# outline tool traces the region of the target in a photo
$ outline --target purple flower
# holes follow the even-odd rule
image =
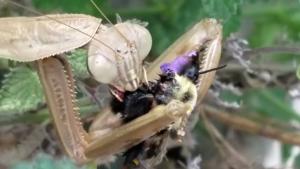
[[[178,73],[182,72],[183,69],[189,64],[190,64],[191,60],[198,55],[196,51],[192,51],[177,57],[173,61],[169,63],[165,63],[160,66],[161,71],[166,74],[167,73],[173,72],[174,73]]]

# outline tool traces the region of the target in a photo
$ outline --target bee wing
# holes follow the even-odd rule
[[[20,61],[32,61],[69,51],[84,45],[90,41],[97,30],[102,20],[88,15],[78,14],[59,14],[57,15],[49,15],[37,17],[16,17],[0,18],[0,57]]]
[[[158,75],[160,72],[160,65],[163,63],[168,63],[176,58],[176,57],[186,53],[193,50],[197,50],[201,49],[204,44],[205,46],[205,53],[203,54],[203,58],[201,58],[201,64],[200,66],[201,70],[206,70],[214,68],[218,66],[221,54],[222,30],[222,26],[217,20],[213,19],[205,19],[195,25],[187,32],[183,35],[177,40],[162,54],[147,68],[148,76],[148,80],[158,79]],[[214,78],[215,70],[201,75],[199,78],[199,83],[197,84],[198,96],[198,102],[202,100],[206,93]]]

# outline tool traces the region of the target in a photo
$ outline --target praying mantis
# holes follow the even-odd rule
[[[88,132],[83,129],[78,113],[74,94],[75,84],[70,66],[65,58],[59,55],[70,50],[84,46],[88,46],[88,67],[92,77],[98,81],[109,85],[114,96],[122,101],[122,91],[134,91],[143,82],[154,80],[159,72],[159,65],[168,62],[180,55],[193,50],[199,50],[205,46],[205,52],[200,66],[202,70],[212,69],[218,66],[221,53],[222,27],[219,22],[214,19],[205,19],[196,24],[176,41],[146,69],[141,65],[151,49],[152,41],[151,36],[147,29],[137,23],[128,21],[109,26],[101,23],[101,19],[92,16],[80,14],[59,14],[34,17],[16,17],[0,18],[0,56],[7,59],[24,62],[36,62],[38,73],[44,89],[47,103],[53,118],[62,145],[67,154],[78,163],[85,163],[94,159],[105,158],[110,155],[119,153],[148,138],[172,123],[185,114],[188,109],[192,109],[181,102],[175,100],[166,105],[155,107],[148,113],[126,124],[112,126],[110,118],[114,119],[111,114],[100,117],[101,125],[95,127],[100,130]],[[197,87],[198,96],[197,103],[201,101],[213,80],[215,71],[201,75]]]

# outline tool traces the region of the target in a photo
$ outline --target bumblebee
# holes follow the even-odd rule
[[[124,163],[124,168],[149,168],[159,163],[166,152],[167,137],[168,138],[180,140],[184,133],[185,125],[197,101],[197,90],[196,86],[199,75],[201,74],[199,66],[200,58],[200,52],[196,51],[192,51],[190,52],[178,57],[171,62],[162,64],[160,68],[161,70],[160,78],[154,82],[149,82],[143,85],[134,91],[126,91],[122,97],[122,102],[119,98],[114,98],[111,103],[112,111],[117,113],[121,113],[124,124],[132,120],[149,112],[154,106],[162,104],[167,104],[174,99],[179,100],[189,105],[191,109],[187,111],[185,116],[179,119],[168,127],[160,131],[155,135],[128,150],[123,154],[125,158]]]

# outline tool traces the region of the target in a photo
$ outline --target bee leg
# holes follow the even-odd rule
[[[124,98],[124,91],[118,87],[113,85],[109,85],[110,91],[111,93],[114,97],[115,98],[121,102],[123,102]]]

